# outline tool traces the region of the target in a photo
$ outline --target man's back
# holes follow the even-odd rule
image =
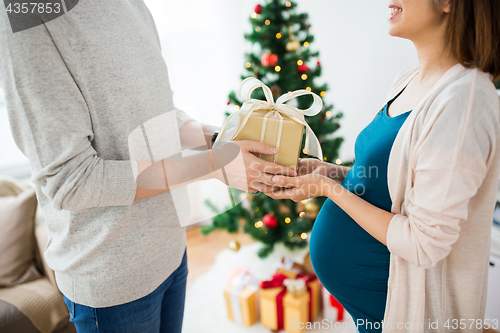
[[[13,34],[5,10],[0,12],[0,82],[5,92],[11,125],[17,145],[29,157],[38,198],[49,228],[49,241],[44,255],[50,267],[55,270],[59,288],[72,301],[92,307],[110,306],[134,300],[151,293],[180,265],[185,249],[185,234],[179,223],[171,192],[134,202],[136,188],[134,159],[141,156],[131,156],[129,134],[150,119],[165,114],[165,130],[162,136],[170,154],[181,152],[178,129],[190,117],[174,109],[166,65],[161,55],[160,44],[152,17],[142,1],[108,0],[104,1],[82,1],[68,13],[43,25]],[[150,159],[157,160],[167,156],[153,156],[149,151]],[[181,190],[181,200],[188,200]]]

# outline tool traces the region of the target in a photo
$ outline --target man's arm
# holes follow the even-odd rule
[[[12,33],[5,10],[0,15],[0,84],[5,92],[13,136],[19,148],[29,159],[32,170],[32,180],[52,203],[53,207],[59,210],[76,210],[97,207],[128,205],[132,204],[135,196],[136,184],[131,160],[105,160],[99,156],[91,143],[94,138],[89,108],[55,44],[45,26],[41,25],[18,33]]]
[[[206,124],[202,124],[195,120],[191,118],[183,123],[179,129],[180,133],[181,145],[182,149],[204,150],[211,148],[211,140],[214,134],[218,127],[211,125]],[[179,122],[179,116],[178,119]]]

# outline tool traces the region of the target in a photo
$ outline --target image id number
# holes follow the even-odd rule
[[[15,4],[9,3],[6,9],[7,13],[11,14],[12,13],[17,14],[21,13],[42,14],[46,13],[48,14],[53,13],[57,14],[61,12],[61,3],[13,3]]]

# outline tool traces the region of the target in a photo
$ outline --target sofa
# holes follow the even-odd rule
[[[48,266],[43,257],[44,249],[47,243],[47,228],[42,215],[37,206],[36,198],[33,188],[26,183],[5,177],[0,177],[0,254],[0,312],[0,333],[77,333],[74,324],[69,321],[69,314],[61,294],[56,285],[54,273]]]

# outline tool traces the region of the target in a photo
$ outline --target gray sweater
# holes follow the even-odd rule
[[[48,23],[13,34],[2,2],[0,6],[0,84],[5,93],[11,128],[17,145],[29,159],[38,199],[48,225],[48,242],[45,252],[45,260],[55,272],[59,288],[71,301],[93,307],[107,307],[132,301],[151,293],[179,266],[186,246],[185,231],[180,225],[172,196],[169,192],[135,202],[136,182],[129,149],[129,134],[149,120],[168,113],[176,126],[165,130],[162,136],[170,152],[181,152],[178,128],[191,118],[185,113],[174,108],[166,65],[161,54],[160,43],[152,16],[142,0],[108,0],[104,1],[82,1],[68,13]],[[189,200],[182,190],[175,200]]]

